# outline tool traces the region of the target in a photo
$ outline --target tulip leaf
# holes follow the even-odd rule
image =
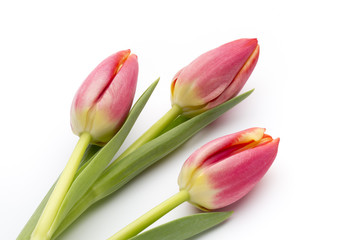
[[[249,91],[237,97],[236,97],[221,105],[207,111],[184,122],[149,142],[143,145],[133,152],[128,155],[111,167],[107,168],[92,188],[98,199],[106,196],[117,190],[137,175],[156,162],[177,148],[196,133],[216,119],[225,112],[243,100],[253,92]]]
[[[96,202],[115,192],[136,176],[156,162],[161,159],[174,150],[203,128],[215,120],[224,113],[248,97],[254,90],[250,90],[214,108],[200,114],[182,123],[140,147],[135,151],[126,156],[111,167],[107,167],[86,194],[76,203],[54,234],[54,239],[58,236],[89,207]]]
[[[17,240],[26,239],[30,239],[30,237],[42,213],[55,186],[57,182],[56,180],[55,182],[43,199],[39,205],[26,224],[20,233],[17,238]],[[81,165],[82,165],[88,162],[100,148],[99,146],[93,145],[89,145],[82,159]]]
[[[178,219],[159,226],[142,233],[136,236],[131,238],[130,240],[159,240],[157,239],[166,240],[182,240],[187,239],[196,235],[222,222],[231,216],[233,212],[213,212],[209,213],[204,213],[196,214]]]
[[[96,155],[92,161],[88,164],[74,181],[71,186],[66,195],[57,214],[50,231],[54,231],[70,210],[74,205],[86,192],[92,185],[101,174],[111,161],[117,152],[132,128],[134,124],[144,107],[151,95],[157,84],[159,80],[158,78],[143,94],[134,105],[129,114],[126,120],[121,128],[116,134]]]

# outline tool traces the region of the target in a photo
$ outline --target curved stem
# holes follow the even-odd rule
[[[178,105],[174,104],[170,110],[161,118],[154,124],[140,137],[131,145],[115,160],[108,166],[110,167],[112,166],[123,158],[127,155],[135,150],[144,144],[159,136],[160,133],[175,119],[182,113],[182,110]]]
[[[51,226],[65,196],[70,186],[73,181],[75,175],[85,151],[91,140],[91,134],[85,132],[80,135],[80,138],[71,156],[58,180],[56,185],[42,213],[32,234],[31,239],[34,240],[40,239],[43,240],[50,239],[50,236],[48,236],[48,232]]]
[[[125,240],[130,238],[136,235],[149,226],[157,220],[176,207],[189,199],[189,193],[185,190],[181,190],[176,194],[163,202],[140,217],[122,229],[114,235],[107,240]]]

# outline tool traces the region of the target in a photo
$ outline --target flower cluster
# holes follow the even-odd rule
[[[103,60],[87,77],[76,93],[72,103],[70,118],[72,131],[80,138],[65,168],[52,189],[48,193],[17,239],[47,240],[56,238],[91,205],[116,191],[148,167],[168,154],[217,118],[250,95],[252,90],[237,96],[249,78],[255,67],[259,57],[259,47],[257,39],[237,39],[203,54],[176,73],[171,82],[171,109],[119,156],[113,160],[156,86],[158,80],[154,82],[132,106],[136,88],[139,68],[137,56],[129,50],[120,51]],[[274,139],[265,133],[265,129],[256,127],[224,136],[209,142],[196,151],[185,161],[178,178],[179,192],[114,235],[110,239],[128,239],[139,233],[149,225],[178,205],[187,201],[204,210],[211,210],[225,207],[242,198],[256,185],[269,169],[277,154],[279,138]]]

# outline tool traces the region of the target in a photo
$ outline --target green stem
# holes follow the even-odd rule
[[[170,110],[161,118],[154,124],[140,137],[131,145],[115,160],[108,166],[111,167],[127,155],[146,143],[160,135],[161,132],[175,119],[182,113],[182,110],[178,105],[174,104]]]
[[[130,238],[136,235],[149,226],[157,220],[176,207],[189,199],[189,193],[185,190],[181,190],[176,194],[160,204],[131,223],[111,237],[107,240],[125,240]]]
[[[67,215],[65,219],[61,222],[60,226],[56,229],[51,238],[52,239],[56,239],[76,220],[91,206],[100,199],[97,199],[93,192],[89,191],[87,193],[83,195],[81,199],[78,201]]]
[[[64,198],[73,180],[80,163],[85,151],[91,140],[91,134],[85,132],[80,135],[80,138],[70,158],[58,180],[58,181],[43,211],[31,236],[31,240],[43,240],[50,239],[48,232],[54,220]]]

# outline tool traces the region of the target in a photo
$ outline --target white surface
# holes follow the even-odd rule
[[[94,207],[83,216],[59,239],[105,239],[134,219],[177,191],[177,175],[184,160],[197,148],[214,138],[254,126],[266,127],[268,133],[281,139],[278,157],[268,173],[252,192],[242,200],[225,209],[235,212],[229,221],[194,239],[360,239],[358,228],[360,211],[359,185],[360,181],[359,134],[359,56],[360,52],[359,15],[356,1],[304,1],[177,1],[61,1],[56,3],[47,1],[0,1],[0,55],[1,107],[0,130],[1,135],[0,186],[1,191],[0,218],[1,239],[15,239],[18,234],[64,166],[78,138],[72,134],[69,124],[69,110],[74,93],[91,70],[104,58],[116,51],[129,48],[139,56],[140,71],[136,99],[158,75],[162,79],[123,147],[127,146],[170,108],[169,86],[174,73],[202,53],[234,39],[245,37],[257,37],[261,48],[258,65],[243,91],[256,88],[254,94],[190,140],[177,151],[144,173],[121,191]],[[160,223],[196,212],[192,206],[186,203],[159,221]]]

